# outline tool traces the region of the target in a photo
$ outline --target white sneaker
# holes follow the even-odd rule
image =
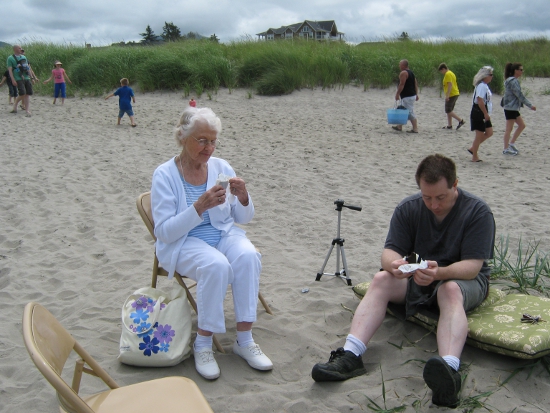
[[[518,155],[518,152],[514,150],[509,146],[509,147],[502,151],[504,155],[509,155],[514,156]]]
[[[216,361],[214,358],[214,353],[211,349],[205,348],[199,351],[194,350],[195,365],[196,369],[199,374],[205,378],[210,380],[217,379],[220,375],[220,370]]]
[[[509,149],[510,148],[514,151],[519,154],[519,150],[518,149],[515,145],[514,143],[510,143],[509,145]]]
[[[273,367],[271,360],[265,355],[257,344],[253,344],[247,347],[240,347],[236,340],[233,346],[233,352],[238,355],[245,360],[246,360],[249,365],[255,369],[260,370],[271,370]]]

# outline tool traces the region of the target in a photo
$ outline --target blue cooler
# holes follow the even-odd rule
[[[387,114],[388,124],[397,125],[406,125],[408,120],[409,110],[407,109],[387,109]]]

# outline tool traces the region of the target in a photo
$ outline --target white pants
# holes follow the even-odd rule
[[[176,265],[176,270],[179,274],[187,276],[197,282],[198,328],[215,333],[225,333],[224,301],[228,285],[231,283],[236,322],[255,322],[259,289],[259,278],[261,270],[261,256],[256,250],[254,246],[239,228],[233,228],[228,235],[222,237],[216,249],[196,237],[188,237],[184,243]]]
[[[416,119],[416,116],[414,112],[414,104],[416,101],[416,95],[414,96],[407,97],[400,99],[402,100],[402,104],[405,108],[409,110],[409,113],[408,120],[412,120]]]

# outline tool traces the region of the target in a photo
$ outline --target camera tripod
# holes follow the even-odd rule
[[[359,206],[345,205],[345,200],[337,199],[334,203],[338,212],[337,235],[332,241],[324,262],[316,277],[316,281],[319,281],[323,275],[335,276],[347,281],[347,285],[351,286],[351,278],[350,280],[344,248],[344,239],[340,237],[341,217],[341,212],[343,207],[357,211],[361,211],[363,207]],[[324,273],[325,268],[335,245],[336,245],[336,269],[335,273]],[[342,259],[343,268],[340,271],[340,255]]]

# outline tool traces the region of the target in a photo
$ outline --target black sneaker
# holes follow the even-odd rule
[[[331,351],[330,357],[328,363],[319,363],[314,366],[312,370],[312,377],[316,382],[327,381],[341,381],[362,375],[366,373],[361,356],[356,356],[353,352],[344,350],[342,347],[335,351]]]
[[[456,408],[459,402],[459,395],[461,388],[461,377],[459,373],[450,367],[444,359],[440,356],[436,356],[431,358],[426,362],[423,373],[423,377],[427,385],[432,391],[432,401],[435,405]]]

